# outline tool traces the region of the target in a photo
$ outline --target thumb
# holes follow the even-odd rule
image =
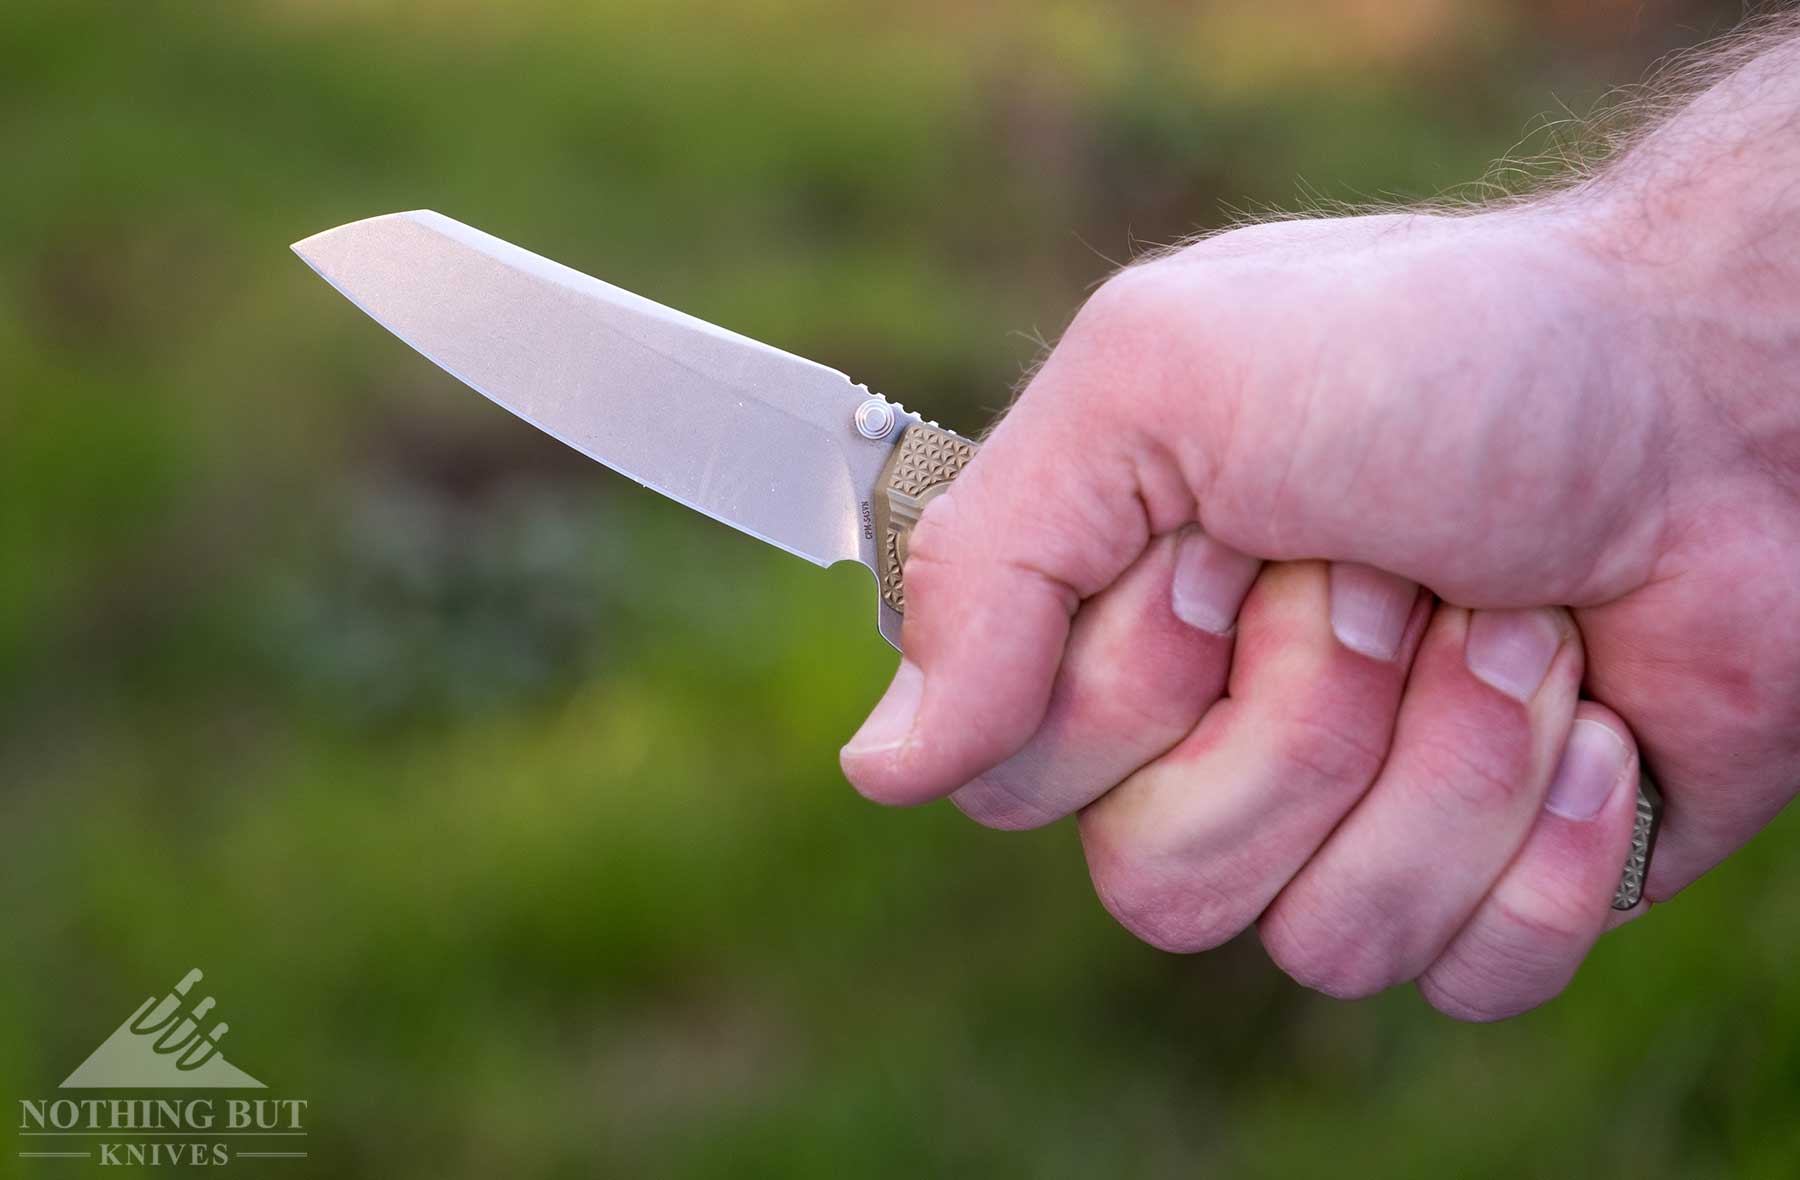
[[[1193,504],[1172,464],[1149,482],[1167,489],[1159,496],[1146,491],[1144,447],[1099,393],[1129,375],[1108,362],[1119,328],[1104,288],[1083,311],[1026,392],[948,491],[930,502],[909,538],[902,662],[884,698],[841,754],[842,769],[861,793],[883,803],[912,804],[947,795],[1024,747],[1044,717],[1074,613],[1082,600],[1110,585],[1144,549],[1154,532],[1166,531],[1193,517]]]

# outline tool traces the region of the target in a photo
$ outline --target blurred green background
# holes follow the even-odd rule
[[[1353,1005],[1310,996],[1269,968],[1252,939],[1191,959],[1153,952],[1114,927],[1092,898],[1071,827],[1012,836],[976,829],[945,805],[894,813],[861,802],[838,777],[835,754],[892,669],[862,570],[819,571],[644,493],[468,393],[366,320],[286,251],[302,235],[371,213],[430,206],[664,302],[823,361],[964,429],[980,427],[1113,261],[1258,206],[1429,194],[1474,178],[1559,103],[1580,111],[1664,53],[1730,26],[1737,4],[1466,0],[1221,3],[654,3],[288,0],[91,3],[0,4],[0,472],[0,1096],[46,1095],[133,1006],[199,964],[232,1027],[226,1054],[283,1094],[311,1099],[309,1159],[233,1168],[317,1176],[658,1175],[1794,1176],[1800,1169],[1799,830],[1792,816],[1675,903],[1606,940],[1563,999],[1501,1027],[1455,1026],[1405,990]],[[90,1164],[19,1159],[10,1139],[0,1175],[72,1174]]]

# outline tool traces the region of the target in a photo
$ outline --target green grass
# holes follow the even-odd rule
[[[1791,817],[1676,903],[1605,941],[1564,999],[1503,1027],[1457,1027],[1404,991],[1353,1005],[1301,993],[1246,944],[1183,960],[1135,944],[1093,902],[1071,830],[989,834],[942,806],[897,814],[863,803],[839,780],[834,756],[888,672],[864,573],[807,568],[590,467],[440,376],[321,285],[284,247],[316,229],[388,209],[433,206],[667,302],[829,362],[950,422],[980,426],[1114,257],[1219,222],[1227,204],[1294,203],[1302,181],[1330,196],[1423,195],[1476,175],[1555,94],[1579,104],[1690,28],[1593,14],[1535,28],[1500,5],[1445,6],[1424,45],[1394,47],[1333,7],[1315,21],[1233,7],[702,5],[256,3],[84,5],[26,1],[0,14],[0,723],[0,913],[7,915],[0,1092],[46,1094],[126,1010],[198,963],[230,1016],[229,1056],[312,1106],[310,1156],[294,1176],[701,1175],[1790,1176],[1800,1152],[1800,991],[1790,979],[1800,861]],[[3,1176],[57,1168],[6,1152]]]

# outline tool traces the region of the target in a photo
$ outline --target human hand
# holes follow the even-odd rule
[[[1461,217],[1409,215],[1271,224],[1233,232],[1122,273],[1097,294],[952,491],[932,504],[911,536],[904,662],[886,698],[844,752],[845,773],[872,799],[907,804],[945,795],[993,827],[1031,827],[1081,809],[1084,847],[1102,900],[1131,930],[1171,950],[1210,947],[1256,921],[1271,956],[1302,983],[1356,996],[1416,977],[1434,1005],[1468,1019],[1509,1015],[1556,993],[1604,925],[1630,827],[1637,738],[1667,808],[1646,896],[1665,900],[1760,829],[1800,785],[1800,577],[1793,396],[1772,399],[1765,361],[1790,343],[1784,322],[1695,299],[1678,266],[1637,267],[1615,256],[1604,216],[1546,205]]]

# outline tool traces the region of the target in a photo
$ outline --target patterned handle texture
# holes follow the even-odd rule
[[[934,425],[916,422],[908,426],[889,458],[879,481],[875,509],[880,551],[880,586],[883,603],[903,615],[905,599],[903,573],[909,535],[926,504],[946,489],[977,452],[976,444]]]
[[[1645,775],[1640,781],[1633,832],[1621,879],[1612,902],[1612,908],[1623,911],[1633,909],[1642,899],[1647,871],[1661,812],[1661,798],[1657,788]]]
[[[879,482],[875,506],[877,534],[880,546],[880,588],[882,601],[896,613],[905,614],[905,596],[903,573],[909,537],[925,505],[946,490],[978,450],[974,443],[929,423],[909,424],[887,462]],[[1661,810],[1661,797],[1646,776],[1641,780],[1630,847],[1612,903],[1614,910],[1630,910],[1640,903]]]

